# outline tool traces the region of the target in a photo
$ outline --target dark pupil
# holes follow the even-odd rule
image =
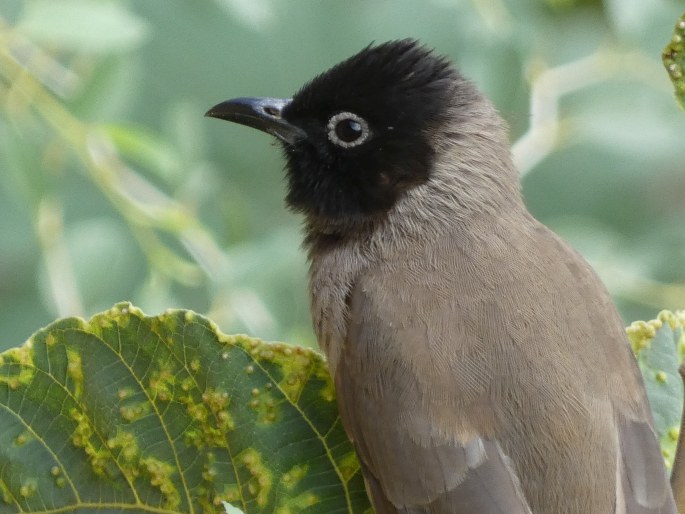
[[[335,127],[335,132],[338,138],[343,141],[348,143],[357,140],[362,134],[362,127],[360,123],[351,119],[345,119],[338,122]]]

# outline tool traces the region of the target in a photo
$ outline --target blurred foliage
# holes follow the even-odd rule
[[[305,260],[299,247],[299,220],[284,209],[280,151],[262,134],[201,117],[208,107],[227,98],[250,95],[289,96],[306,80],[373,41],[414,36],[447,55],[492,98],[511,127],[515,158],[524,176],[523,191],[533,213],[573,243],[591,261],[614,295],[625,319],[650,319],[659,309],[685,306],[685,172],[684,118],[674,105],[671,86],[658,58],[683,7],[678,0],[509,0],[351,1],[206,0],[201,2],[100,0],[4,0],[0,5],[0,340],[5,344],[23,339],[56,317],[93,314],[119,300],[131,300],[151,312],[179,306],[207,314],[227,332],[246,332],[262,338],[313,342],[309,321]]]

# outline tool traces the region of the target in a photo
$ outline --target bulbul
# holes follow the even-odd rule
[[[206,115],[261,129],[281,140],[288,182],[287,205],[304,216],[305,243],[310,263],[311,308],[315,331],[335,381],[340,415],[358,454],[371,500],[378,514],[676,514],[643,384],[620,318],[605,288],[586,261],[527,211],[521,196],[503,122],[489,101],[445,59],[411,39],[370,46],[308,82],[292,99],[240,98],[217,104]]]

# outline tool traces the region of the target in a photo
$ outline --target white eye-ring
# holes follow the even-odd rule
[[[370,131],[367,121],[352,112],[340,112],[329,119],[327,126],[329,140],[338,146],[345,148],[351,148],[362,144],[370,137]]]

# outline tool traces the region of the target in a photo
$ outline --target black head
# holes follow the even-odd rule
[[[446,121],[456,85],[464,81],[445,58],[437,56],[414,40],[400,40],[369,47],[318,76],[306,85],[290,100],[243,98],[222,103],[211,109],[207,115],[245,124],[273,134],[282,141],[286,158],[289,187],[287,202],[292,208],[303,213],[318,225],[349,227],[386,213],[404,191],[428,180],[435,151],[429,139],[435,128]]]

